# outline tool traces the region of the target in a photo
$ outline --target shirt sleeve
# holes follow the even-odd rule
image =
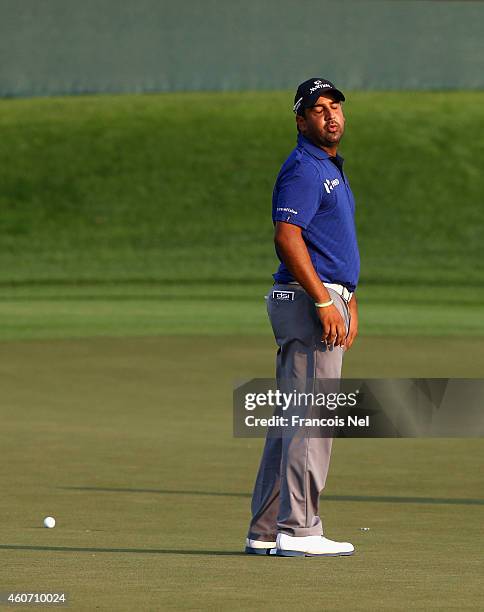
[[[305,230],[320,207],[322,194],[322,184],[317,169],[308,164],[298,164],[279,178],[276,193],[275,203],[274,222],[281,221],[302,227]]]

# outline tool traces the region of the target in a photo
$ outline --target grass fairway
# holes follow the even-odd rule
[[[262,441],[231,438],[231,380],[241,376],[271,376],[273,353],[271,344],[265,336],[187,336],[182,337],[122,338],[8,342],[0,343],[2,386],[2,447],[0,551],[2,562],[2,588],[62,589],[70,594],[72,610],[144,610],[188,609],[201,610],[381,609],[385,610],[478,609],[482,588],[478,568],[482,554],[477,542],[482,522],[482,464],[484,449],[481,440],[337,440],[322,512],[329,536],[351,539],[358,549],[354,557],[333,559],[293,559],[253,558],[241,554],[249,513],[250,495]],[[433,339],[423,345],[418,338],[365,338],[347,355],[346,376],[477,376],[484,358],[484,344],[478,339]],[[53,514],[58,522],[54,531],[42,528],[42,518]],[[453,351],[464,359],[448,360]]]
[[[270,290],[270,281],[258,283],[186,283],[94,284],[70,285],[54,284],[5,287],[0,295],[0,340],[106,336],[187,335],[262,334],[269,338],[271,334],[263,296]],[[466,285],[450,292],[448,287],[431,287],[407,285],[385,285],[363,284],[358,290],[361,335],[421,336],[428,342],[427,337],[467,338],[484,336],[484,287]]]

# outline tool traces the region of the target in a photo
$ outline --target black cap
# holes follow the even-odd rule
[[[321,78],[312,78],[300,84],[295,95],[293,111],[297,114],[302,114],[303,109],[313,106],[321,95],[327,92],[333,92],[339,101],[345,101],[345,95],[333,85],[329,80]]]

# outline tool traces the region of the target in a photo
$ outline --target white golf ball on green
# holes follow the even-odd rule
[[[46,516],[48,517],[44,518],[44,527],[49,528],[54,528],[56,523],[55,518],[50,516]]]

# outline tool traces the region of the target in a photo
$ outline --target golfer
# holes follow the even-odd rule
[[[343,170],[343,158],[336,152],[345,130],[345,119],[342,106],[345,96],[329,80],[314,77],[302,83],[297,90],[293,108],[298,132],[297,145],[282,166],[274,186],[272,215],[275,228],[275,245],[280,264],[268,297],[268,312],[278,347],[276,363],[277,380],[298,380],[303,387],[307,379],[340,378],[344,352],[350,348],[357,334],[358,318],[355,292],[359,275],[359,256],[354,221],[355,204],[348,179]],[[335,556],[353,554],[354,546],[347,542],[336,542],[325,537],[319,513],[319,496],[324,487],[329,467],[332,437],[310,437],[300,430],[293,435],[267,437],[252,499],[252,515],[245,550],[251,554],[276,554],[282,556]]]

